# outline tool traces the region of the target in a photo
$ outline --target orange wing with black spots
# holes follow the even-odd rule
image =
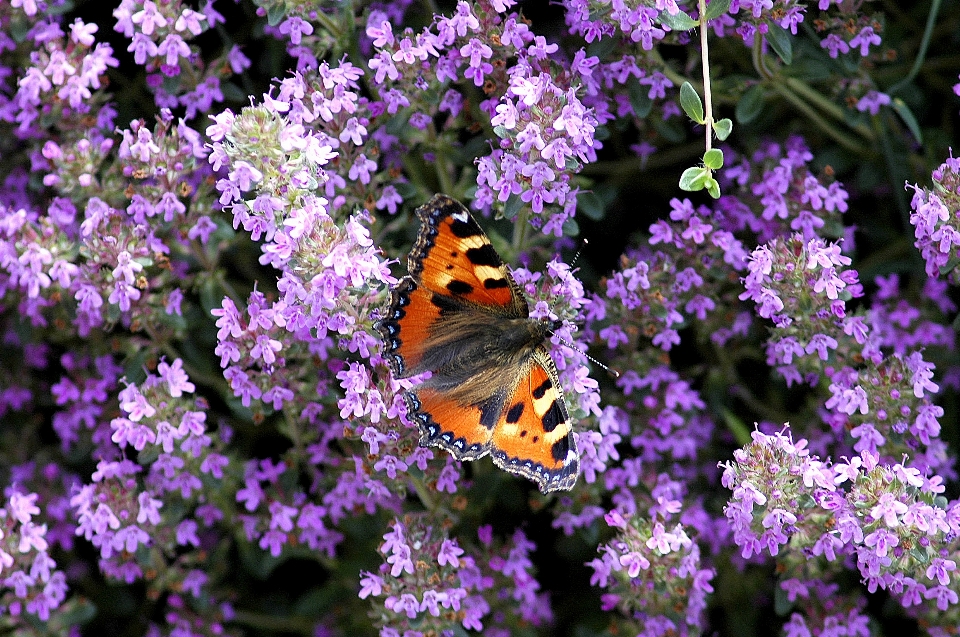
[[[569,418],[554,364],[546,348],[541,347],[536,350],[526,371],[508,400],[500,420],[494,430],[491,442],[494,462],[505,470],[522,475],[540,484],[543,491],[568,490],[573,487],[579,474],[579,458]]]
[[[376,326],[383,340],[383,353],[397,379],[430,372],[431,377],[404,395],[408,411],[421,430],[420,445],[445,448],[459,460],[474,460],[490,453],[498,467],[535,481],[543,492],[571,489],[579,474],[579,459],[555,364],[544,344],[558,324],[529,318],[529,307],[508,269],[483,231],[461,203],[440,194],[416,211],[422,226],[408,260],[409,277],[404,277],[393,290],[387,314]]]

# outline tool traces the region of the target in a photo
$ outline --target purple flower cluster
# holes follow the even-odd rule
[[[147,85],[153,93],[156,104],[164,108],[184,107],[187,119],[193,119],[197,114],[209,112],[214,105],[225,101],[220,83],[230,75],[241,73],[251,66],[251,61],[235,46],[218,58],[204,61],[197,45],[191,43],[196,37],[225,22],[224,16],[214,9],[212,0],[206,0],[198,12],[179,0],[160,2],[149,0],[122,0],[112,14],[116,21],[114,29],[131,40],[127,50],[147,74]]]
[[[594,135],[598,120],[579,97],[598,60],[578,51],[568,69],[551,61],[559,46],[534,33],[517,15],[499,16],[513,3],[481,2],[474,8],[461,0],[454,15],[440,19],[416,35],[410,29],[395,35],[386,14],[372,11],[366,32],[376,50],[370,64],[374,82],[380,85],[389,113],[404,107],[416,107],[409,120],[415,128],[426,128],[432,114],[447,111],[452,118],[459,115],[461,93],[451,89],[437,102],[412,101],[406,97],[412,84],[422,91],[430,85],[433,93],[444,80],[466,79],[492,97],[479,106],[491,116],[490,124],[500,141],[490,154],[477,159],[477,190],[475,206],[488,210],[495,201],[504,202],[516,196],[534,212],[531,221],[546,233],[561,236],[563,224],[572,217],[576,207],[576,190],[569,184],[584,162],[594,161],[599,144]],[[418,70],[431,63],[437,67],[436,79],[430,83]],[[506,60],[512,60],[509,73],[505,72]]]
[[[866,599],[839,592],[841,587],[835,583],[827,583],[817,579],[804,580],[796,578],[782,580],[780,587],[791,605],[802,606],[803,613],[794,611],[783,627],[784,634],[790,637],[807,637],[813,635],[845,634],[851,637],[869,637],[871,634],[870,617],[865,613]]]
[[[609,324],[597,333],[612,351],[632,340],[622,327],[627,321],[640,324],[644,335],[652,338],[655,346],[667,352],[680,342],[679,331],[692,318],[703,322],[716,307],[715,299],[718,295],[715,273],[731,268],[738,270],[744,269],[747,255],[740,241],[726,228],[729,224],[722,213],[713,213],[705,207],[695,208],[689,200],[672,199],[670,221],[660,220],[650,227],[650,249],[635,251],[624,256],[621,269],[615,272],[606,284],[606,296],[613,301],[607,314],[588,317]],[[662,294],[663,289],[671,289],[671,295]],[[596,306],[602,309],[604,304],[598,300]]]
[[[911,203],[910,223],[914,226],[915,244],[926,264],[926,271],[929,277],[938,277],[946,274],[955,285],[959,279],[956,268],[950,265],[951,260],[960,255],[960,222],[957,215],[960,210],[960,160],[950,156],[932,174],[932,188],[922,188],[916,185],[912,186],[914,193]]]
[[[839,345],[837,337],[842,333],[850,337],[863,347],[867,343],[866,332],[862,317],[848,316],[845,301],[863,295],[856,271],[847,269],[852,259],[841,254],[839,245],[826,243],[817,237],[806,242],[799,234],[786,239],[775,239],[757,248],[750,257],[741,298],[755,302],[758,315],[771,321],[777,329],[775,337],[768,340],[768,364],[775,367],[789,383],[803,382],[805,369],[801,367],[804,357],[815,355],[821,361],[827,361]],[[815,381],[816,373],[809,378]]]
[[[948,610],[956,616],[958,601],[954,579],[958,549],[956,539],[960,525],[960,501],[947,502],[940,496],[945,490],[939,477],[928,478],[915,468],[898,463],[883,464],[875,453],[866,451],[838,462],[822,461],[808,450],[805,439],[794,442],[788,433],[765,434],[755,430],[752,443],[734,454],[735,461],[724,464],[723,484],[734,493],[724,512],[734,528],[734,538],[746,559],[765,551],[774,556],[786,550],[792,576],[805,578],[818,572],[807,562],[815,557],[831,563],[852,555],[862,578],[871,590],[885,589],[897,596],[906,608],[916,607],[920,616]]]
[[[836,245],[827,245],[817,238],[805,243],[798,234],[788,240],[774,240],[756,250],[751,258],[741,297],[756,302],[758,315],[774,322],[774,333],[767,342],[768,362],[790,383],[818,383],[822,377],[829,379],[829,396],[824,403],[824,419],[837,435],[849,430],[855,452],[869,451],[893,459],[908,453],[920,469],[951,472],[943,443],[939,438],[942,408],[932,403],[929,396],[940,389],[932,380],[934,367],[917,351],[900,350],[886,356],[881,349],[888,344],[872,336],[871,324],[882,326],[882,315],[870,321],[861,314],[848,315],[844,300],[859,297],[863,293],[855,271],[846,268],[851,262]],[[872,365],[861,368],[859,361],[869,361]]]
[[[590,583],[609,590],[602,598],[604,610],[619,608],[633,618],[636,634],[647,635],[672,634],[698,634],[704,626],[707,594],[714,592],[710,583],[715,574],[712,569],[702,568],[699,547],[687,534],[681,524],[671,524],[670,519],[679,509],[679,502],[672,502],[670,506],[661,508],[648,519],[635,514],[626,518],[616,509],[604,515],[608,526],[616,530],[615,539],[600,546],[600,556],[587,564],[594,570]]]
[[[47,536],[48,524],[37,521],[42,511],[37,505],[39,494],[22,492],[14,487],[4,489],[5,506],[0,507],[0,603],[7,614],[16,617],[25,612],[33,614],[42,621],[48,621],[52,612],[65,600],[68,590],[65,574],[57,568],[57,564],[49,555],[50,547]]]
[[[547,596],[538,593],[540,586],[533,576],[530,554],[536,547],[520,530],[515,533],[509,544],[500,545],[494,542],[490,527],[480,527],[478,534],[479,541],[469,553],[442,530],[442,526],[431,523],[428,516],[408,514],[401,519],[394,519],[378,550],[385,560],[377,573],[361,572],[359,597],[374,601],[374,622],[380,626],[380,637],[411,637],[428,633],[451,634],[459,627],[498,636],[511,634],[506,627],[518,620],[528,625],[538,626],[553,619]]]
[[[143,566],[135,557],[140,546],[154,546],[172,552],[178,546],[199,546],[197,521],[180,513],[175,517],[164,517],[160,509],[173,498],[192,503],[202,499],[202,475],[218,480],[223,479],[228,458],[214,450],[215,442],[208,432],[205,412],[188,402],[184,394],[194,393],[195,387],[183,370],[181,360],[169,364],[161,360],[156,375],[150,375],[139,385],[130,383],[118,394],[122,416],[112,419],[110,426],[113,432],[110,440],[121,450],[130,448],[153,460],[145,467],[126,459],[104,459],[100,461],[90,483],[80,487],[70,500],[77,513],[77,533],[92,543],[99,551],[101,568],[112,576],[129,583],[143,576]]]
[[[41,118],[62,117],[68,120],[75,120],[91,112],[94,91],[101,89],[104,77],[109,67],[116,67],[118,63],[109,44],[96,42],[94,35],[100,28],[95,24],[86,24],[78,18],[69,28],[69,33],[64,33],[58,24],[39,24],[31,35],[37,47],[31,55],[31,67],[26,70],[15,94],[5,105],[4,119],[17,123],[17,133],[25,137],[38,135],[37,130],[41,125]]]
[[[840,237],[836,234],[841,214],[847,211],[849,194],[841,183],[833,179],[828,171],[820,175],[814,174],[809,166],[813,156],[803,139],[793,136],[782,144],[770,143],[764,144],[748,158],[733,153],[728,167],[722,173],[723,181],[731,186],[740,187],[743,192],[738,196],[723,196],[717,204],[729,220],[731,232],[746,228],[757,235],[760,244],[787,232],[785,225],[808,240],[822,236]],[[758,207],[762,210],[758,216],[751,211]],[[852,236],[844,238],[852,244]]]

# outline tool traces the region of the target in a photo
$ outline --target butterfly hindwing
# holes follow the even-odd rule
[[[440,446],[459,460],[474,460],[490,453],[499,468],[534,480],[543,492],[571,489],[579,473],[579,460],[555,364],[543,344],[554,327],[552,323],[529,318],[529,307],[508,269],[479,225],[461,203],[439,194],[416,211],[422,225],[408,260],[409,276],[402,278],[393,290],[387,314],[375,325],[382,338],[384,355],[397,379],[430,372],[431,377],[404,394],[409,416],[418,423],[421,446]]]
[[[407,394],[408,411],[414,414],[421,432],[421,446],[438,446],[450,452],[459,460],[474,460],[489,453],[494,429],[502,410],[504,399],[494,394],[487,403],[479,405],[462,405],[452,400],[442,392],[428,387],[420,387]]]
[[[526,477],[539,483],[543,492],[571,489],[579,474],[579,458],[556,368],[547,350],[541,346],[536,351],[505,406],[500,421],[495,428],[491,442],[494,462],[503,469]]]

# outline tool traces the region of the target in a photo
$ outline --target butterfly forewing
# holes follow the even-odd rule
[[[408,269],[413,277],[431,291],[483,306],[487,311],[522,317],[528,316],[528,307],[505,265],[486,235],[464,206],[450,198],[439,195],[417,211],[423,228],[408,260]]]

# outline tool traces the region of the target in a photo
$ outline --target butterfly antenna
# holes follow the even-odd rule
[[[568,341],[554,332],[553,335],[564,345],[576,351],[593,363],[606,371],[614,379],[619,378],[620,374],[617,370],[611,368],[585,352],[575,344]]]
[[[554,332],[552,333],[561,343],[579,353],[590,361],[604,370],[613,378],[619,378],[620,374],[617,370],[611,368],[585,352],[576,345],[568,341]],[[569,263],[570,270],[568,276],[573,277],[572,273],[575,264],[578,260],[584,248],[589,242],[587,238],[582,238],[576,253]]]
[[[569,266],[572,270],[575,264],[578,260],[585,246],[589,243],[587,238],[582,238],[579,246],[574,256],[570,262]]]

